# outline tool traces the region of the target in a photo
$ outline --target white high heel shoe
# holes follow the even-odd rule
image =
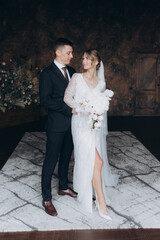
[[[112,221],[112,219],[109,215],[105,214],[103,214],[100,210],[99,204],[97,200],[94,202],[96,203],[96,207],[98,210],[100,216],[105,219],[109,221]]]

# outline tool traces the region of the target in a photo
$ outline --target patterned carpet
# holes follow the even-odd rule
[[[19,143],[15,150],[3,168],[0,172],[0,190],[1,194],[0,205],[0,232],[28,231],[39,230],[59,230],[82,229],[111,229],[134,228],[160,228],[160,162],[129,132],[109,132],[108,139],[108,156],[112,171],[120,175],[119,183],[117,187],[110,187],[106,188],[111,203],[108,207],[109,213],[113,220],[112,222],[108,222],[99,216],[97,210],[90,214],[84,213],[78,209],[76,200],[66,196],[59,196],[57,193],[58,180],[57,182],[57,169],[56,169],[52,184],[53,198],[53,202],[58,212],[58,217],[51,217],[45,213],[41,204],[41,170],[45,152],[45,145],[46,137],[44,132],[34,132],[30,133],[26,133]],[[72,174],[74,161],[72,156],[69,171],[69,181],[72,186]]]

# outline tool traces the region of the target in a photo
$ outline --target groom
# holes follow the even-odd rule
[[[70,79],[75,72],[75,70],[67,65],[68,65],[73,57],[72,53],[73,53],[72,43],[68,40],[63,38],[59,38],[55,43],[54,52],[55,50],[55,58],[51,65],[43,70],[40,76],[39,90],[40,94],[40,104],[45,107],[48,111],[47,124],[47,134],[46,153],[43,165],[42,172],[42,195],[43,199],[42,204],[47,214],[54,216],[57,216],[57,212],[51,201],[52,197],[51,192],[51,183],[52,177],[57,161],[59,160],[58,170],[59,182],[59,186],[58,195],[68,195],[72,197],[76,197],[78,195],[72,189],[68,188],[68,169],[73,147],[71,132],[71,121],[72,109],[63,102],[64,94],[66,88]]]

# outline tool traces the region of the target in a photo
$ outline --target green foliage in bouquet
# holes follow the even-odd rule
[[[15,62],[10,59],[9,63],[5,61],[0,61],[0,110],[4,112],[5,112],[6,109],[13,109],[18,107],[25,108],[25,106],[33,104],[39,104],[39,92],[38,75],[40,71],[39,71],[38,67],[30,69],[29,69],[27,65],[21,65],[16,62]]]

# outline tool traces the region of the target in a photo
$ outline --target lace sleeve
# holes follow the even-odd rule
[[[80,109],[81,105],[74,100],[74,97],[76,89],[77,81],[76,83],[77,75],[78,74],[74,74],[71,79],[67,88],[66,89],[64,97],[64,101],[66,104],[72,108],[75,108],[77,112]]]

